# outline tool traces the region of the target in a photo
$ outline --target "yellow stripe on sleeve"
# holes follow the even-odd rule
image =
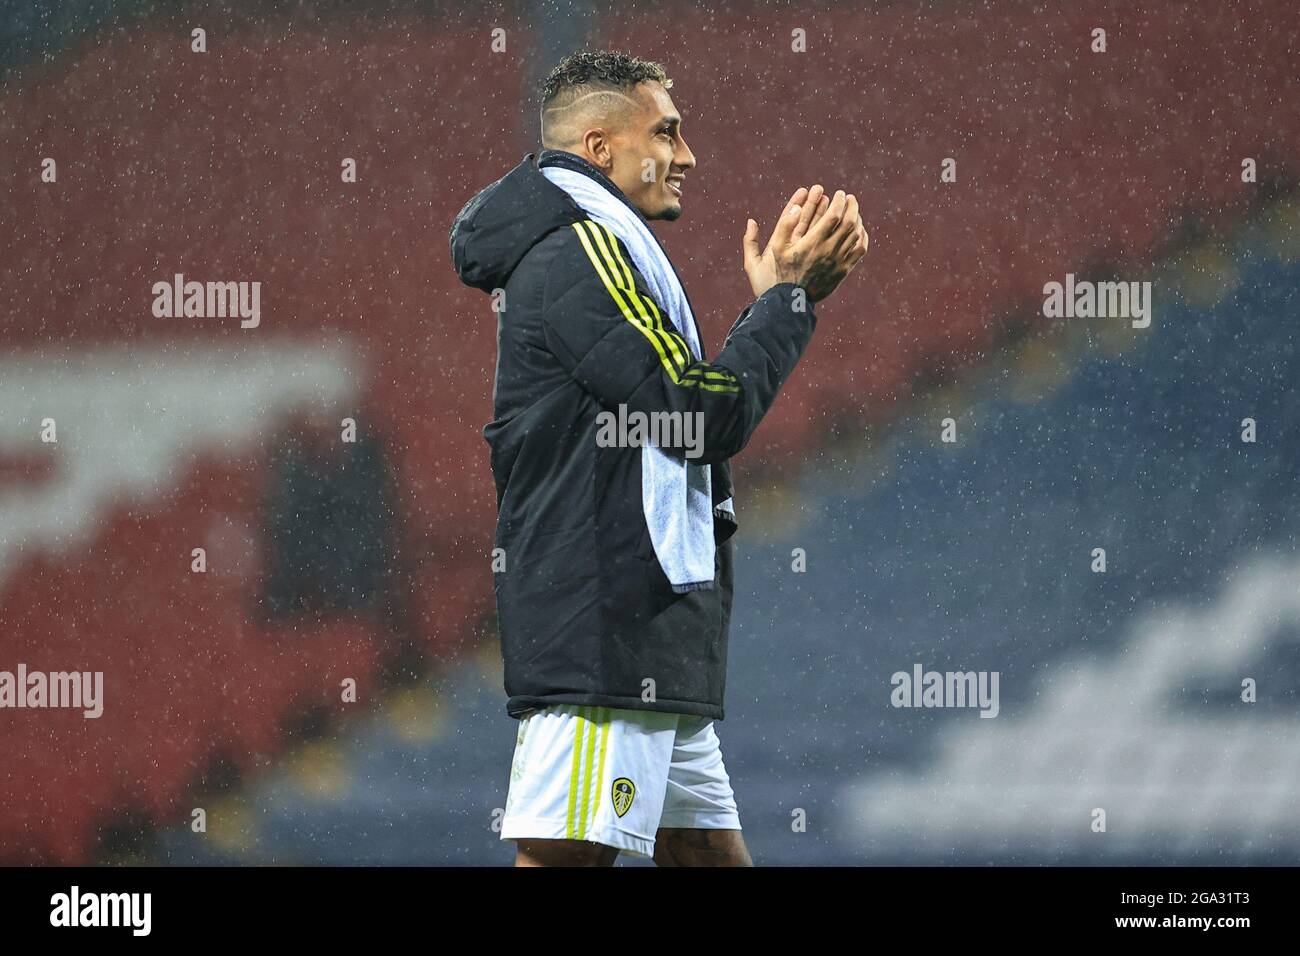
[[[603,284],[625,318],[640,331],[654,347],[673,384],[721,393],[736,394],[741,391],[738,379],[728,371],[691,367],[689,348],[680,336],[664,327],[662,317],[652,299],[644,299],[636,292],[634,280],[612,232],[593,221],[572,223],[582,246]]]
[[[689,350],[684,340],[677,334],[668,330],[663,321],[662,316],[652,298],[643,300],[635,290],[635,281],[629,268],[619,249],[618,242],[612,231],[606,226],[598,223],[597,238],[600,239],[599,232],[603,230],[608,244],[608,252],[603,242],[600,247],[610,261],[612,271],[616,279],[621,271],[624,281],[622,288],[634,301],[643,315],[661,332],[670,345],[680,369],[684,370],[691,362]],[[617,267],[613,264],[617,259]]]
[[[680,378],[679,371],[669,356],[659,335],[648,320],[638,319],[624,298],[618,286],[611,281],[605,266],[587,234],[582,227],[590,223],[574,223],[573,227],[577,233],[581,243],[602,282],[626,319],[643,333],[658,353],[660,360],[674,383],[678,383]]]

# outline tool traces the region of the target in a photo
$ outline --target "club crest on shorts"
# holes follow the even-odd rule
[[[621,777],[613,781],[611,790],[613,805],[616,815],[621,818],[630,808],[635,796],[635,786],[629,778]]]

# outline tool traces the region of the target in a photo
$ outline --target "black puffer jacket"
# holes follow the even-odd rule
[[[664,711],[723,719],[728,634],[732,595],[732,520],[715,510],[716,572],[713,587],[676,594],[658,563],[643,512],[640,448],[597,445],[597,413],[624,404],[629,411],[703,413],[704,454],[690,461],[711,464],[714,507],[733,495],[728,459],[743,449],[805,349],[816,325],[812,307],[792,284],[778,285],[745,308],[713,362],[690,362],[689,352],[663,309],[657,309],[626,248],[541,174],[531,154],[514,170],[476,195],[458,215],[450,234],[453,262],[463,282],[486,292],[505,291],[499,318],[493,421],[485,427],[499,507],[495,545],[504,551],[505,567],[493,576],[511,717],[542,705],[564,703]],[[627,202],[616,186],[591,165],[571,154],[547,150],[539,161],[581,170]]]

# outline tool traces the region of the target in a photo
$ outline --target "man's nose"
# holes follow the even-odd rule
[[[679,139],[679,149],[674,157],[674,165],[687,169],[696,167],[696,160],[693,154],[683,139]]]

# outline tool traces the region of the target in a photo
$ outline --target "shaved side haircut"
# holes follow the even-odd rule
[[[622,124],[622,117],[640,107],[631,94],[638,84],[649,81],[659,82],[668,90],[673,85],[660,64],[619,52],[593,51],[573,54],[561,61],[546,78],[541,89],[541,134],[543,147],[560,149],[575,145],[583,133],[594,126]]]

